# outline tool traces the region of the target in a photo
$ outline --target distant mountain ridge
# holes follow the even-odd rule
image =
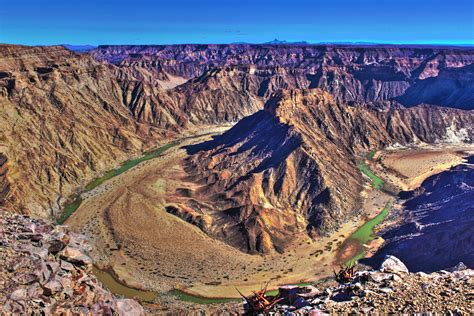
[[[261,43],[263,44],[280,45],[280,44],[293,45],[306,45],[310,44],[306,41],[301,41],[289,42],[285,40],[279,40],[275,38],[274,40],[267,42]]]
[[[474,69],[470,65],[474,63],[474,49],[457,47],[364,46],[304,45],[241,44],[221,45],[188,45],[100,46],[89,53],[98,60],[105,60],[123,68],[147,69],[156,70],[187,79],[200,77],[208,72],[217,73],[216,69],[221,68],[221,73],[244,75],[259,81],[258,95],[270,95],[268,89],[287,88],[321,88],[333,94],[337,100],[347,102],[383,104],[389,102],[407,106],[423,103],[468,109],[474,108],[474,85],[472,78]],[[270,69],[276,74],[266,78],[261,75]],[[248,68],[243,72],[229,71],[230,68],[239,69]],[[271,83],[278,77],[278,84]],[[231,75],[225,80],[233,80]]]
[[[63,46],[70,50],[77,52],[87,52],[91,50],[96,48],[98,46],[90,45],[78,45],[62,44],[62,46]]]
[[[7,163],[2,166],[1,187],[4,204],[20,212],[25,209],[45,217],[54,216],[67,196],[71,195],[82,183],[123,161],[137,155],[157,141],[162,142],[186,130],[202,126],[236,122],[261,110],[271,97],[280,91],[303,90],[319,88],[332,95],[335,103],[353,107],[371,107],[382,111],[404,107],[415,107],[425,104],[466,109],[474,109],[474,49],[460,48],[366,47],[319,46],[311,45],[242,45],[100,46],[85,53],[74,52],[62,46],[34,47],[11,45],[0,45],[0,100],[5,111],[0,115],[1,129],[0,154]]]

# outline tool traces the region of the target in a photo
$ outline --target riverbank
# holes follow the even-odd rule
[[[391,226],[383,233],[383,237],[386,241],[383,246],[367,263],[374,267],[380,264],[386,254],[394,255],[403,260],[411,271],[422,271],[426,273],[448,268],[462,262],[468,267],[474,268],[474,258],[472,250],[472,239],[474,235],[474,214],[471,209],[474,204],[474,167],[472,163],[474,156],[470,156],[467,162],[427,178],[416,191],[404,192],[403,197],[403,210],[401,215],[403,219],[398,225]]]
[[[170,142],[158,147],[157,149],[151,149],[147,151],[142,155],[136,158],[128,160],[122,163],[120,167],[106,172],[101,176],[94,179],[90,182],[80,191],[70,196],[64,204],[63,210],[59,215],[57,222],[59,224],[63,224],[79,207],[84,199],[92,196],[98,192],[94,192],[94,190],[105,182],[127,171],[144,162],[158,157],[169,149],[187,141],[213,135],[213,132],[203,132],[191,130],[188,134],[180,138],[174,140],[170,140]],[[227,125],[223,128],[227,128]]]
[[[365,200],[361,217],[344,224],[337,232],[314,241],[305,235],[298,236],[284,254],[275,253],[264,256],[258,256],[245,254],[220,241],[211,239],[198,228],[165,211],[165,205],[170,202],[168,193],[184,188],[182,179],[185,175],[180,162],[186,158],[186,151],[180,146],[175,146],[156,158],[144,162],[126,172],[106,181],[90,192],[74,215],[65,223],[89,236],[95,246],[91,254],[101,268],[110,269],[121,284],[150,291],[159,295],[159,301],[176,307],[180,298],[195,303],[202,299],[217,303],[220,299],[239,298],[236,288],[247,295],[269,281],[269,288],[276,289],[279,285],[300,283],[305,281],[314,282],[331,276],[337,264],[335,260],[338,250],[347,238],[382,212],[391,196],[383,190],[375,190],[369,182],[362,194]],[[384,169],[379,166],[381,152],[374,152],[373,159],[367,162],[367,166],[378,176]],[[190,139],[180,145],[188,145],[209,139],[210,135],[197,139]]]
[[[58,224],[63,224],[67,219],[70,216],[78,209],[82,202],[84,197],[90,192],[103,183],[121,174],[143,162],[157,157],[163,153],[170,148],[175,146],[179,144],[179,141],[175,141],[164,145],[155,150],[149,152],[138,158],[126,161],[119,168],[108,171],[104,175],[93,180],[85,186],[85,187],[81,192],[76,194],[69,198],[70,202],[66,202],[64,206],[63,211],[57,221]]]

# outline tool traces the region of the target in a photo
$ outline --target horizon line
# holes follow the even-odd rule
[[[120,44],[109,44],[105,43],[97,44],[80,44],[66,43],[44,44],[33,44],[11,43],[0,43],[2,45],[8,45],[29,46],[33,47],[38,46],[87,46],[96,48],[100,46],[167,46],[190,45],[272,45],[276,46],[281,45],[281,46],[290,45],[295,46],[302,45],[300,46],[323,45],[352,45],[354,46],[359,45],[363,46],[365,45],[372,46],[379,45],[402,46],[455,46],[459,47],[474,46],[474,42],[410,42],[388,42],[366,41],[333,41],[311,42],[303,40],[299,41],[293,41],[279,40],[275,39],[275,40],[264,42],[221,42],[215,43],[209,42],[205,43],[193,42],[167,43],[150,43],[128,44],[124,43]]]

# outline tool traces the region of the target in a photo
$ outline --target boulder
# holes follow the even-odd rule
[[[45,284],[49,280],[51,276],[51,272],[46,265],[44,261],[40,261],[42,262],[38,262],[36,266],[35,273],[39,277],[39,281],[41,284]]]
[[[40,298],[43,293],[43,290],[39,284],[40,283],[35,283],[28,286],[27,291],[28,297],[29,299],[33,299]]]
[[[311,304],[303,298],[301,297],[299,297],[294,300],[293,305],[294,306],[298,309],[300,309],[309,305]]]
[[[60,240],[56,239],[49,242],[48,251],[53,254],[57,254],[58,253],[65,247],[65,243]]]
[[[292,304],[297,297],[297,295],[299,292],[299,287],[294,285],[287,285],[283,286],[280,286],[279,289],[279,297],[284,299],[284,303],[285,302],[289,304]]]
[[[60,266],[62,270],[69,271],[71,271],[75,269],[74,265],[66,261],[62,260],[61,261]]]
[[[378,283],[380,283],[386,280],[390,280],[393,279],[393,275],[391,274],[378,271],[371,271],[368,276],[368,279],[371,281]]]
[[[298,292],[297,295],[297,296],[302,297],[306,299],[312,298],[321,294],[321,291],[315,287],[310,285],[311,286],[306,286],[300,287]]]
[[[81,265],[88,265],[92,264],[92,262],[91,258],[78,249],[70,246],[68,246],[62,250],[60,254],[61,258],[74,264]]]
[[[453,267],[449,269],[448,270],[452,272],[457,271],[462,271],[468,269],[468,268],[463,262],[459,262],[458,264]]]
[[[22,301],[27,299],[28,297],[28,292],[26,288],[21,288],[16,290],[11,293],[9,298],[12,300],[17,301]]]
[[[19,284],[23,284],[24,285],[33,283],[39,280],[38,275],[37,275],[33,273],[25,273],[14,277],[13,280],[14,281]]]
[[[48,268],[53,274],[57,273],[58,269],[59,271],[60,264],[58,262],[52,261],[47,262],[46,264]]]
[[[114,301],[112,308],[116,314],[120,315],[135,316],[139,316],[144,315],[144,310],[142,306],[136,301],[131,299],[118,299]]]
[[[62,290],[63,289],[62,285],[59,281],[55,280],[50,280],[50,281],[46,283],[43,287],[44,295],[46,295],[48,296],[56,293]]]
[[[28,252],[32,255],[37,257],[43,260],[47,260],[48,258],[48,250],[43,248],[33,247],[28,247]]]
[[[380,267],[380,270],[384,272],[396,272],[409,273],[408,269],[402,261],[394,256],[388,255],[387,255],[382,263]]]

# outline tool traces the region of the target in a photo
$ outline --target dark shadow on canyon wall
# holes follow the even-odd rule
[[[469,157],[469,164],[459,165],[439,174],[432,176],[423,182],[422,188],[410,194],[404,193],[408,198],[404,205],[406,209],[406,220],[401,226],[390,229],[382,237],[386,240],[386,244],[371,258],[362,261],[376,268],[387,254],[393,255],[399,258],[406,264],[410,271],[416,272],[418,271],[431,272],[452,267],[461,261],[470,268],[474,268],[474,165],[473,167],[474,157]]]

